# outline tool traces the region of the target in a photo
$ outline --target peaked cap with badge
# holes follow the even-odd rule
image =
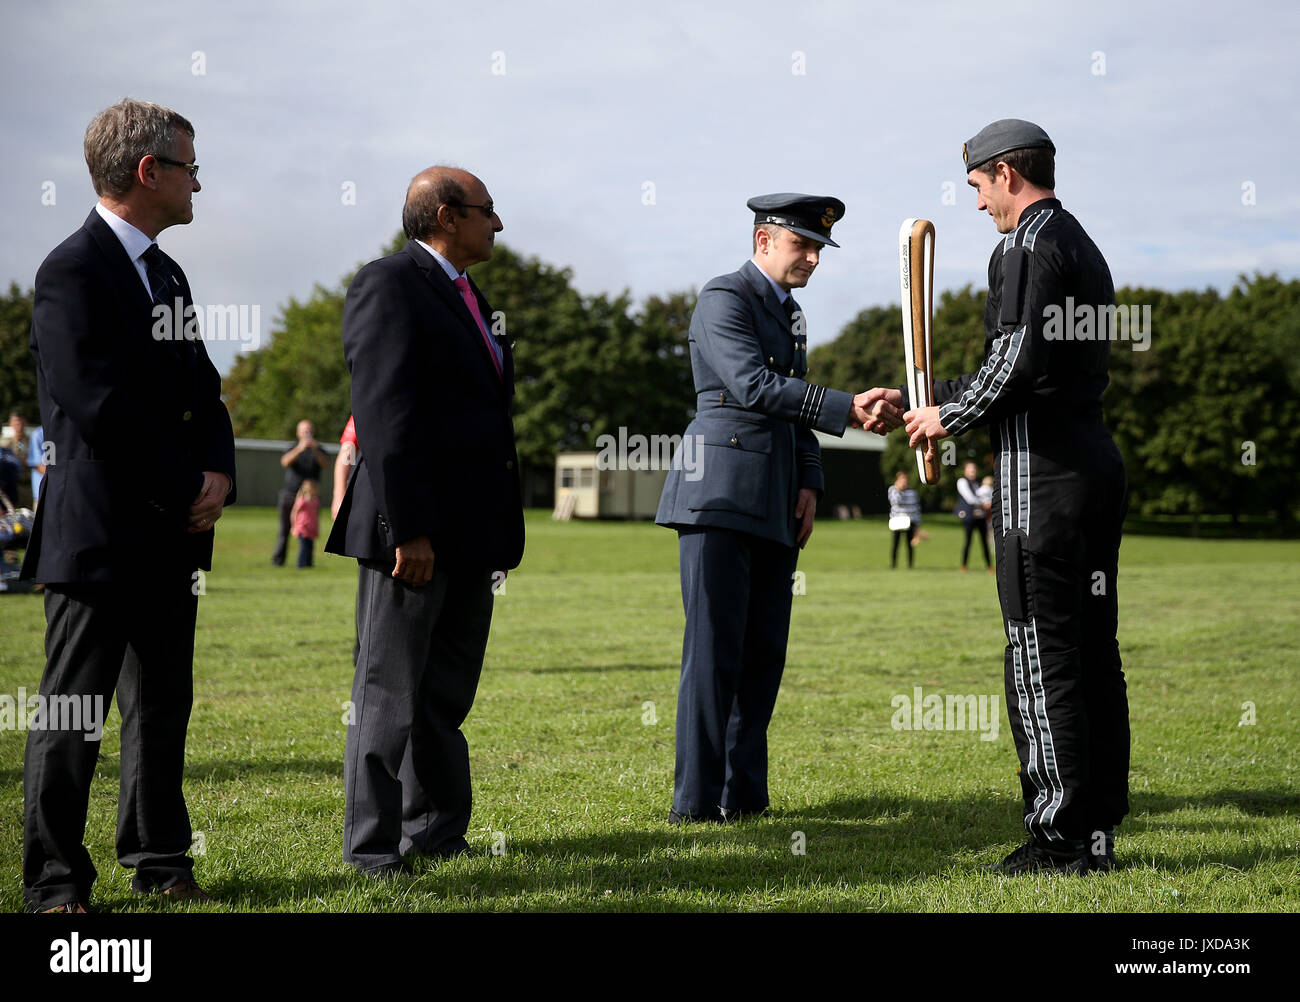
[[[845,204],[840,200],[830,196],[789,193],[777,193],[751,198],[746,205],[755,213],[754,225],[775,224],[837,249],[840,245],[831,239],[831,227],[845,215]]]

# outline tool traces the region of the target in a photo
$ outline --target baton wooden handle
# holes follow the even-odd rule
[[[933,267],[935,228],[930,220],[918,219],[913,222],[908,235],[906,273],[910,302],[903,307],[910,312],[911,352],[914,370],[909,376],[913,407],[933,406],[933,377],[931,369],[931,340],[933,301]],[[924,482],[928,484],[938,483],[940,473],[937,455],[923,459]],[[922,450],[918,450],[918,459],[922,459]]]

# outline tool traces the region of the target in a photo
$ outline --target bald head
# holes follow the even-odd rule
[[[475,176],[461,169],[447,166],[433,166],[417,174],[408,185],[402,216],[403,229],[408,239],[419,239],[427,241],[442,228],[438,218],[438,209],[443,206],[461,205],[475,200],[468,196],[469,190],[482,184]],[[463,217],[465,209],[458,212]]]
[[[447,166],[433,166],[416,175],[409,184],[403,211],[403,227],[408,239],[421,241],[434,249],[461,272],[473,264],[492,258],[494,236],[504,228],[493,207],[491,195],[481,180],[465,170]]]

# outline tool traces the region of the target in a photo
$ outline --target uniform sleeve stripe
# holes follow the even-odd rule
[[[994,351],[971,385],[959,399],[944,405],[939,414],[944,425],[953,435],[963,430],[972,422],[978,419],[997,398],[1015,366],[1027,329],[1022,327],[1011,335],[1009,343],[1005,341],[1006,335],[995,341]],[[952,424],[942,418],[945,413],[953,415]],[[996,361],[1004,345],[1005,355]]]
[[[1054,210],[1049,209],[1039,213],[1027,229],[1025,233],[1024,245],[1027,250],[1033,252],[1037,236],[1043,227],[1053,214]]]
[[[814,384],[807,384],[807,388],[795,423],[804,426],[812,426],[819,420],[826,389]]]
[[[1004,254],[1017,246],[1022,246],[1029,251],[1033,251],[1036,239],[1038,233],[1054,213],[1053,209],[1042,209],[1030,219],[1023,222],[1004,239],[1003,248]]]

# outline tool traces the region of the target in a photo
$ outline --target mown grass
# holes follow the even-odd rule
[[[233,509],[221,522],[216,563],[200,605],[186,793],[196,833],[197,875],[218,899],[209,911],[643,910],[648,911],[1295,911],[1300,903],[1297,748],[1300,725],[1300,542],[1125,539],[1120,572],[1121,634],[1133,723],[1132,814],[1120,831],[1120,870],[1102,877],[1005,880],[981,870],[1021,841],[1015,755],[1005,717],[994,742],[974,732],[893,730],[891,697],[902,693],[1001,695],[1001,635],[992,575],[956,573],[959,531],[938,516],[912,570],[888,570],[888,534],[879,520],[819,524],[800,564],[807,593],[796,597],[788,665],[770,734],[773,818],[727,826],[669,827],[674,714],[682,625],[675,535],[649,524],[552,523],[545,513],[529,513],[527,557],[499,595],[482,683],[467,725],[476,795],[469,839],[484,855],[423,867],[418,876],[378,885],[355,875],[341,862],[343,705],[350,691],[355,565],[324,556],[310,572],[269,566],[274,514],[268,509]],[[119,760],[116,712],[107,727],[90,806],[87,843],[101,873],[93,903],[104,909],[150,911],[167,906],[133,896],[112,851]],[[42,667],[43,612],[38,597],[1,596],[0,693],[35,692]],[[0,734],[0,910],[21,907],[22,733]]]

